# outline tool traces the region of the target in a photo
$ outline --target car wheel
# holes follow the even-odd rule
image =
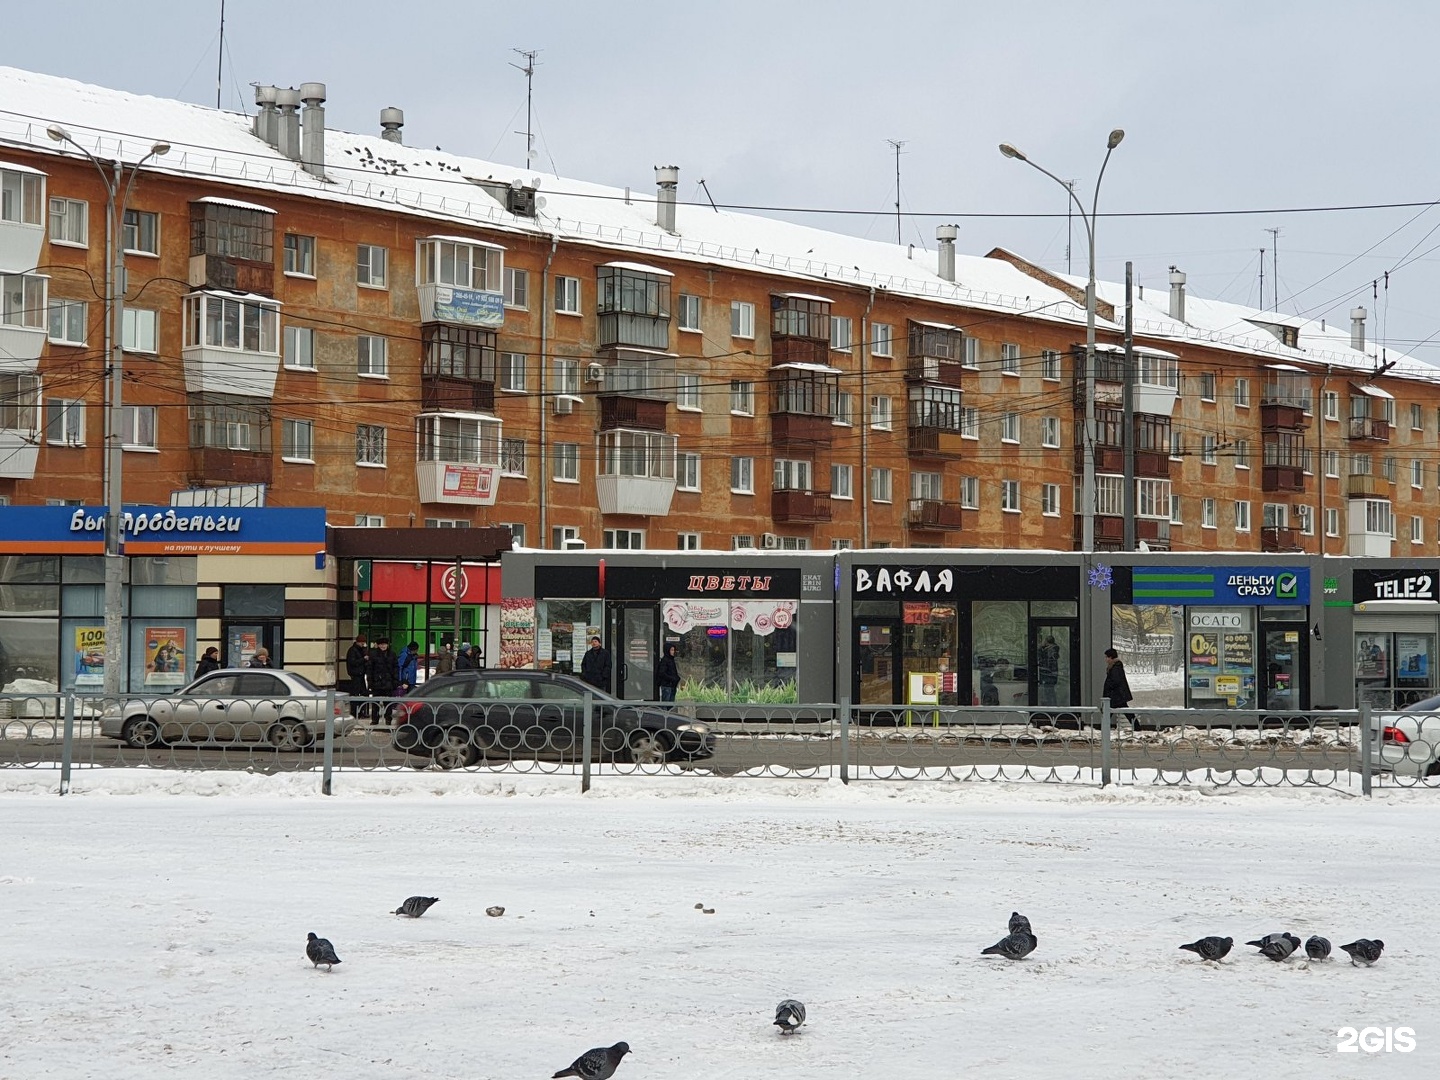
[[[655,765],[664,764],[668,759],[673,747],[670,737],[666,733],[654,732],[638,729],[630,733],[628,740],[628,756],[631,763],[638,765]]]
[[[138,749],[147,749],[163,747],[165,745],[159,725],[148,717],[142,716],[127,721],[122,728],[122,739],[128,746]]]
[[[469,729],[461,727],[448,729],[440,746],[434,752],[434,763],[443,770],[467,767],[475,763],[477,756],[476,749],[472,746]]]
[[[282,720],[272,725],[267,733],[267,739],[272,746],[283,752],[296,752],[308,746],[313,740],[313,736],[302,723],[292,720]]]

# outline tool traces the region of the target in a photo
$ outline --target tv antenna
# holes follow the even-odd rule
[[[897,245],[902,244],[901,225],[901,197],[900,162],[901,150],[908,140],[900,140],[888,139],[888,144],[894,149],[896,162],[895,170],[896,184],[896,193],[895,208],[897,235]]]
[[[225,0],[221,0],[220,7],[219,40],[217,60],[217,78],[216,105],[217,111],[221,106],[222,81],[223,71],[225,15]]]
[[[533,99],[533,77],[536,66],[536,59],[539,50],[524,50],[517,48],[511,49],[525,59],[524,65],[512,62],[510,66],[514,67],[526,76],[527,86],[526,115],[526,127],[523,133],[526,138],[526,164],[528,168],[536,157],[533,142],[532,107]]]
[[[1272,267],[1272,276],[1273,280],[1272,287],[1274,298],[1274,310],[1278,313],[1279,309],[1278,294],[1279,283],[1278,274],[1278,237],[1281,232],[1281,227],[1274,227],[1263,230],[1271,235],[1272,239],[1271,247]],[[1262,295],[1262,307],[1263,305],[1263,293]]]

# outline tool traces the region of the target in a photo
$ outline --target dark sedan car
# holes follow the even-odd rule
[[[696,762],[712,757],[715,742],[708,726],[684,715],[617,699],[571,676],[531,670],[479,669],[431,678],[396,705],[393,745],[401,751],[445,769],[468,766],[483,759],[538,758],[575,759],[581,757],[585,694],[592,697],[592,759],[598,763],[654,764]]]

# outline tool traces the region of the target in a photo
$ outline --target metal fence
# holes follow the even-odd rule
[[[614,776],[776,777],[866,783],[901,780],[1018,781],[1101,786],[1197,784],[1242,787],[1321,787],[1369,794],[1375,786],[1440,787],[1440,717],[1351,710],[1272,713],[1181,710],[1140,710],[850,705],[773,705],[617,702],[605,700],[474,701],[435,698],[351,699],[332,693],[313,699],[130,697],[118,700],[83,694],[0,695],[0,769],[57,770],[60,794],[88,770],[130,768],[313,773],[326,795],[348,774],[422,771],[570,776],[585,790]]]

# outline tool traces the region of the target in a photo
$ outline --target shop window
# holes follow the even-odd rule
[[[582,656],[588,645],[589,635],[601,633],[603,614],[603,602],[599,600],[579,599],[541,599],[536,606],[538,632],[537,636],[536,663],[540,669],[566,673],[578,672]]]
[[[1181,608],[1165,605],[1115,605],[1112,609],[1111,641],[1124,663],[1137,706],[1180,708],[1186,706],[1185,673],[1187,640]]]
[[[1023,601],[975,601],[971,607],[972,705],[1025,706],[1028,702],[1027,640],[1028,604]]]

